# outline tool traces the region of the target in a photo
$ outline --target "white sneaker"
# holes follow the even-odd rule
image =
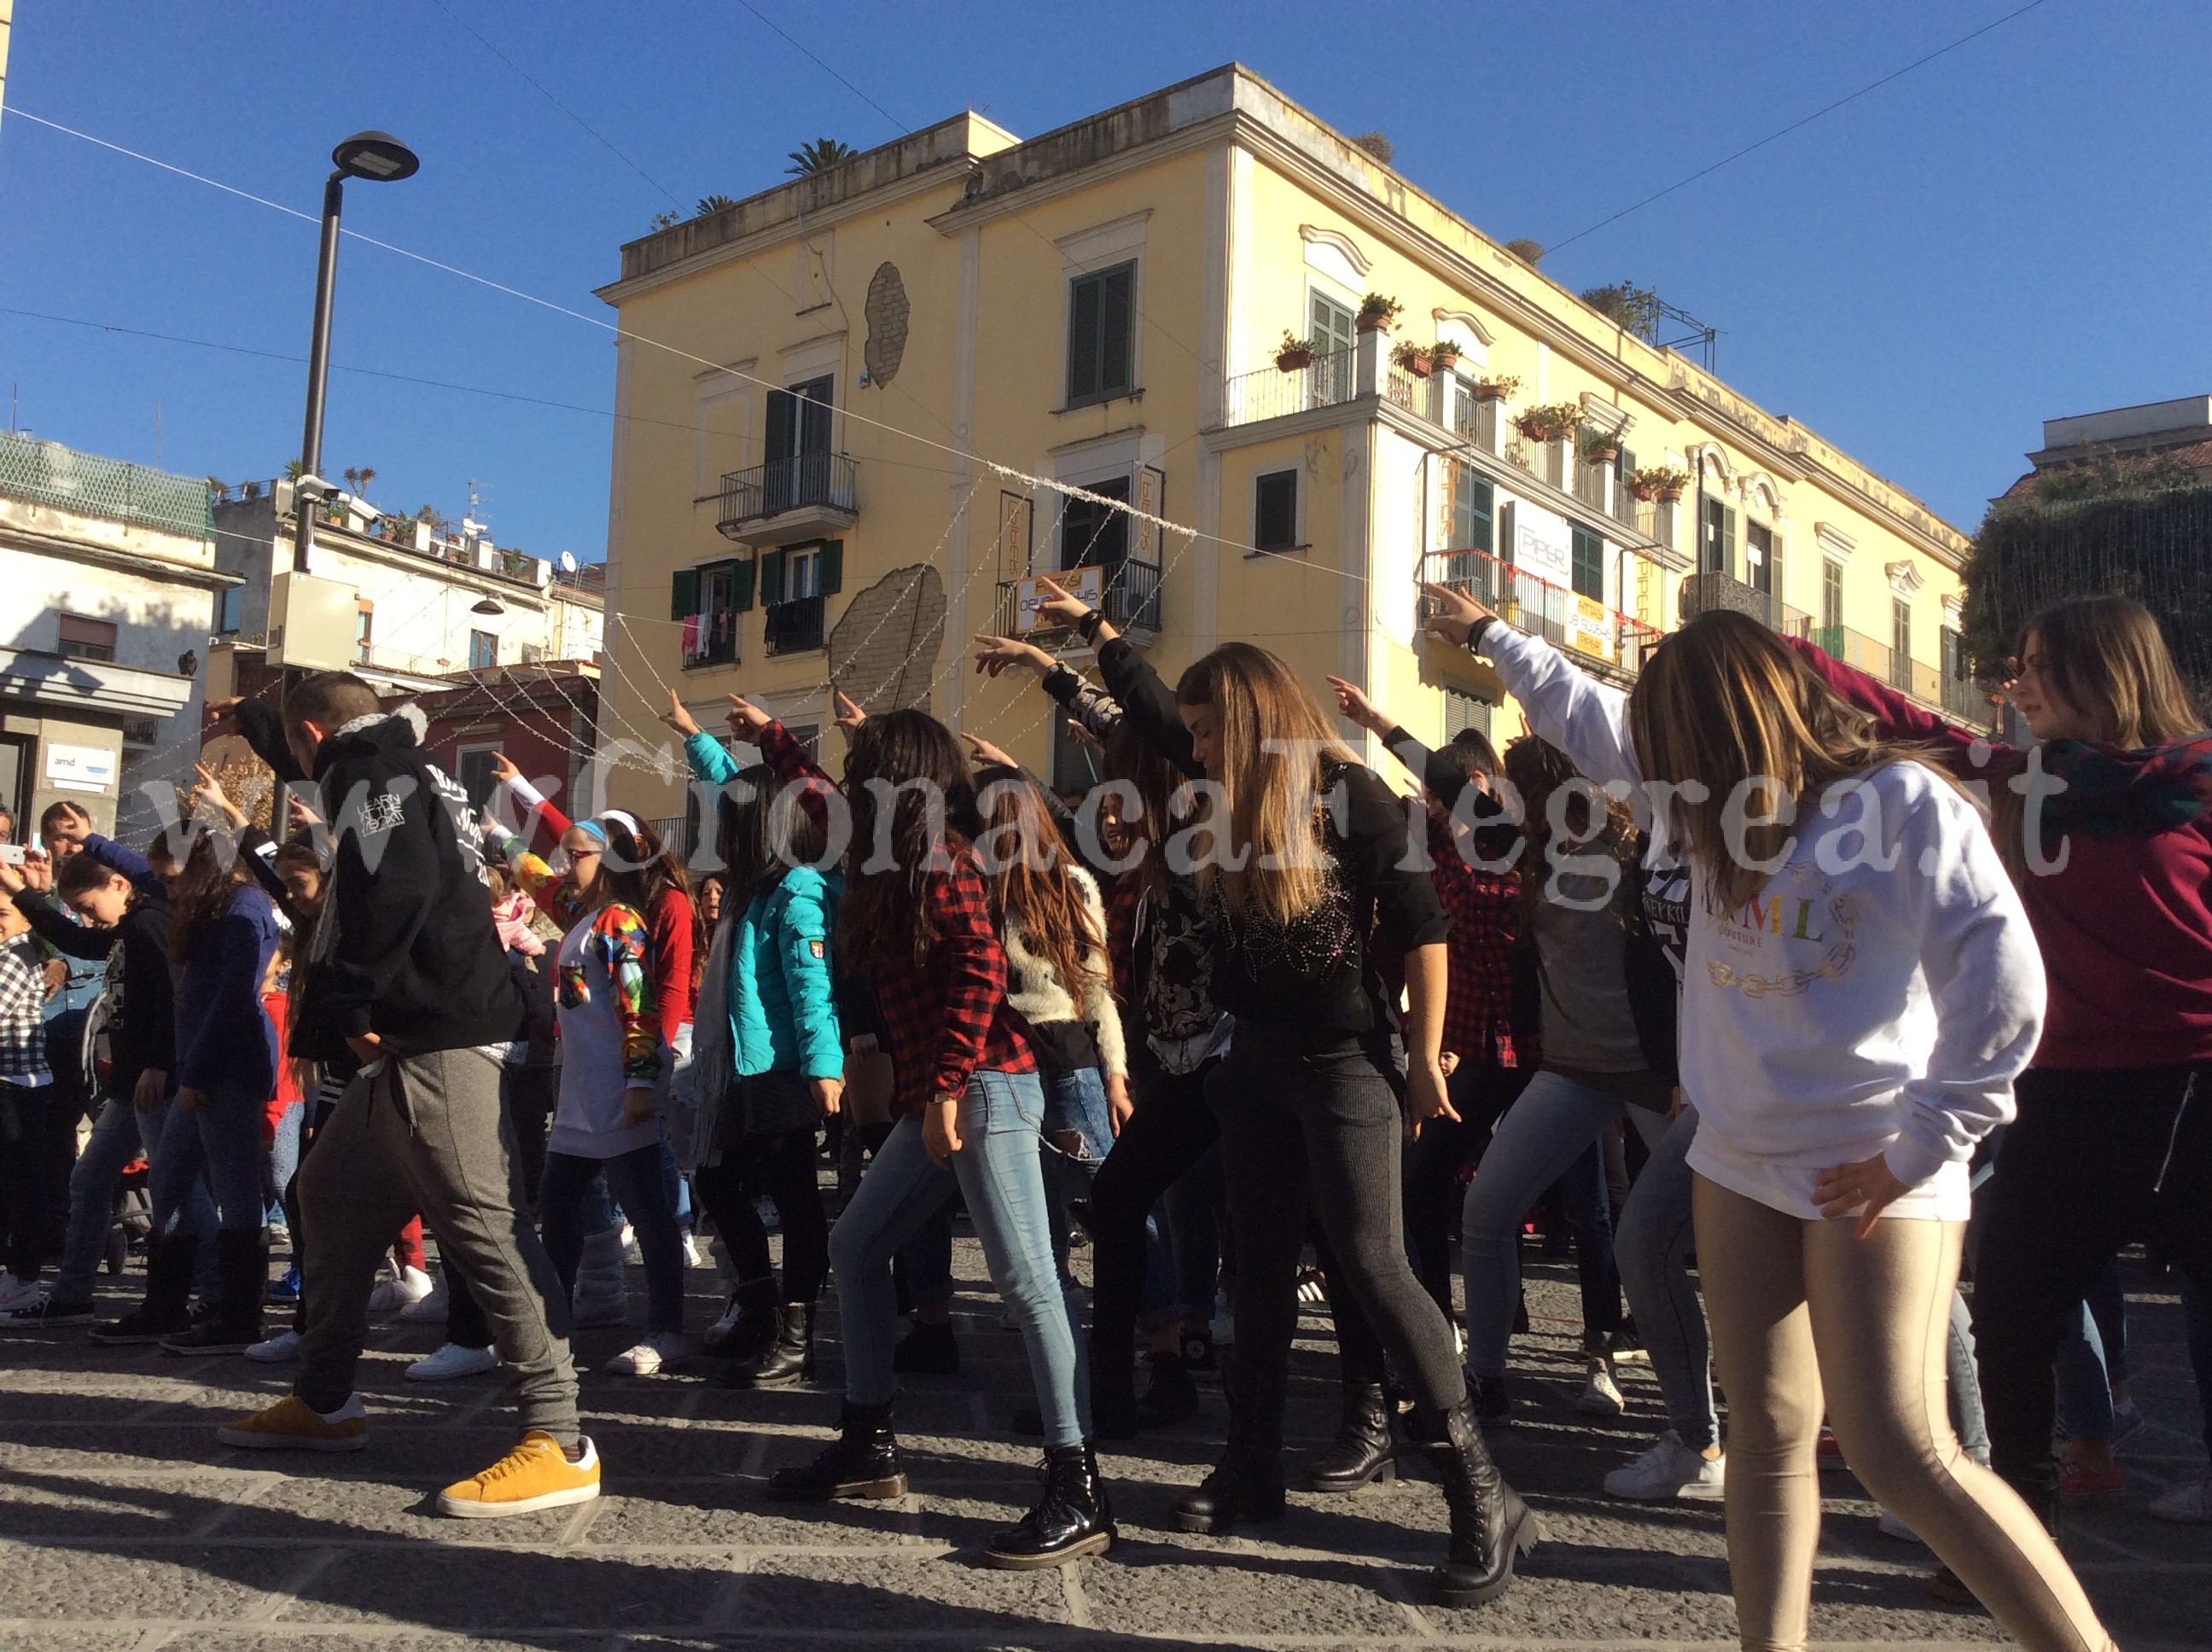
[[[692,1233],[687,1230],[681,1235],[681,1246],[684,1267],[687,1269],[697,1268],[702,1266],[702,1260]]]
[[[258,1362],[272,1364],[291,1363],[297,1359],[300,1338],[297,1331],[287,1329],[267,1339],[251,1345],[244,1350],[245,1357]]]
[[[1601,1362],[1590,1368],[1584,1390],[1575,1402],[1577,1410],[1586,1414],[1617,1417],[1626,1413],[1626,1402],[1609,1369]]]
[[[38,1285],[10,1273],[0,1281],[0,1314],[40,1307],[46,1295]]]
[[[1924,1543],[1906,1522],[1887,1509],[1882,1509],[1880,1513],[1877,1523],[1879,1531],[1884,1535],[1897,1540],[1917,1544],[1925,1546]]]
[[[734,1327],[739,1316],[740,1309],[736,1299],[732,1297],[726,1312],[708,1327],[702,1340],[706,1345],[711,1346],[717,1343]]]
[[[2203,1476],[2184,1483],[2148,1504],[2148,1512],[2158,1518],[2182,1523],[2212,1523],[2212,1470]]]
[[[392,1316],[428,1297],[434,1286],[426,1272],[411,1266],[404,1266],[393,1276],[377,1285],[370,1296],[367,1311],[371,1317]]]
[[[441,1323],[447,1318],[450,1299],[441,1267],[440,1279],[430,1291],[418,1299],[404,1306],[398,1311],[398,1318],[404,1323]]]
[[[1635,1462],[1606,1474],[1602,1486],[1607,1496],[1634,1501],[1662,1501],[1677,1497],[1695,1500],[1713,1500],[1723,1497],[1725,1459],[1718,1455],[1709,1457],[1687,1447],[1673,1430],[1662,1433]]]
[[[665,1367],[689,1358],[696,1351],[691,1339],[680,1333],[662,1333],[650,1335],[631,1348],[611,1358],[602,1369],[610,1374],[647,1376],[657,1374]]]
[[[432,1354],[410,1364],[404,1374],[409,1379],[425,1382],[442,1381],[481,1374],[499,1369],[500,1360],[494,1348],[471,1349],[447,1343]]]
[[[621,1229],[621,1242],[625,1262],[640,1266],[643,1263],[642,1251],[633,1226],[626,1222]]]

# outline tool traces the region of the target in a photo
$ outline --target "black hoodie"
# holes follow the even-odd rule
[[[411,1053],[504,1043],[522,1036],[526,1011],[491,917],[480,835],[464,790],[436,767],[419,744],[420,715],[412,707],[349,722],[323,740],[313,765],[334,848],[328,893],[289,1048],[296,1057],[329,1061],[348,1055],[347,1038],[374,1032],[399,1052]]]

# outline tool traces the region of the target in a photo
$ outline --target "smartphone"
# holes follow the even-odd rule
[[[26,854],[24,846],[13,843],[0,843],[0,861],[13,865],[21,866],[25,863]]]

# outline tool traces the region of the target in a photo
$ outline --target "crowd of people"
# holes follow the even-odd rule
[[[1489,659],[1528,725],[1502,754],[1471,730],[1430,750],[1346,678],[1319,696],[1274,654],[1231,641],[1167,683],[1100,612],[1045,580],[1042,616],[1089,647],[1100,682],[1020,638],[976,638],[977,671],[1033,672],[1102,774],[1086,796],[1063,798],[989,742],[910,708],[867,714],[840,695],[843,774],[737,695],[726,743],[672,699],[666,716],[711,815],[689,860],[620,808],[574,819],[502,758],[483,808],[422,750],[420,719],[341,672],[223,709],[293,795],[272,834],[202,770],[189,814],[134,850],[57,804],[32,854],[0,858],[0,1309],[15,1326],[90,1325],[94,1341],[294,1364],[290,1393],[219,1431],[241,1449],[353,1451],[369,1438],[356,1371],[374,1317],[442,1318],[446,1344],[407,1372],[425,1382],[504,1369],[518,1392],[520,1443],[438,1500],[447,1515],[498,1517],[596,1497],[602,1470],[580,1418],[571,1330],[626,1320],[625,1255],[645,1274],[646,1332],[608,1368],[786,1390],[815,1380],[821,1296],[834,1287],[842,1401],[830,1442],[767,1478],[773,1499],[896,1498],[909,1484],[895,1422],[902,1374],[953,1371],[951,1214],[963,1206],[1031,1375],[1044,1489],[981,1559],[1021,1570],[1106,1551],[1118,1534],[1097,1445],[1197,1417],[1197,1375],[1218,1370],[1228,1426],[1213,1469],[1166,1505],[1173,1527],[1221,1534],[1282,1516],[1291,1348],[1310,1285],[1334,1321],[1342,1424],[1302,1484],[1344,1492],[1425,1461],[1449,1511],[1435,1598],[1464,1606],[1499,1595],[1541,1531],[1490,1449],[1529,1398],[1511,1363],[1531,1212],[1577,1259],[1586,1412],[1623,1415],[1618,1362],[1648,1358],[1667,1424],[1640,1456],[1591,1472],[1618,1498],[1721,1500],[1744,1643],[1804,1643],[1826,1455],[1838,1452],[1904,1535],[2028,1648],[2111,1644],[2051,1535],[2060,1504],[2121,1491],[2113,1446],[2142,1419],[2129,1399],[2121,1250],[2177,1270],[2198,1382],[2212,1385],[2212,747],[2149,614],[2116,597],[2063,603],[2027,626],[2008,693],[2033,742],[2016,750],[1961,732],[1874,679],[1735,614],[1704,614],[1662,642],[1626,694],[1449,587],[1430,586],[1431,632]],[[146,1285],[129,1313],[96,1322],[92,1284],[143,1157]],[[685,1326],[685,1279],[710,1229],[729,1310],[700,1336]],[[1405,796],[1341,739],[1338,718],[1372,733],[1405,771]],[[2168,1489],[2152,1513],[2212,1520],[2212,1473]],[[294,1270],[270,1279],[270,1233],[283,1228]]]

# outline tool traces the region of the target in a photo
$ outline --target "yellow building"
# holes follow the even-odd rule
[[[1623,330],[1243,68],[1231,65],[1025,143],[971,112],[623,247],[621,279],[601,291],[622,322],[611,521],[607,739],[652,744],[669,684],[713,727],[726,691],[744,691],[804,732],[827,726],[831,679],[871,707],[915,703],[1077,779],[1030,680],[969,675],[969,635],[1017,627],[1024,575],[1093,567],[1110,614],[1169,677],[1222,640],[1247,639],[1280,652],[1311,681],[1343,674],[1430,740],[1474,722],[1507,736],[1522,726],[1484,667],[1419,635],[1419,578],[1454,580],[1625,683],[1656,635],[1700,606],[1739,606],[1817,641],[1935,706],[1968,704],[1955,648],[1963,536],[1798,423],[1767,415],[1681,357]],[[635,808],[666,818],[681,805],[677,782],[629,771],[612,788]],[[1368,294],[1397,301],[1395,331],[1361,331]],[[1646,495],[1668,468],[1688,477],[1676,504]],[[1135,517],[1042,483],[1048,481],[1135,506]],[[1314,354],[1276,362],[1286,333]]]

